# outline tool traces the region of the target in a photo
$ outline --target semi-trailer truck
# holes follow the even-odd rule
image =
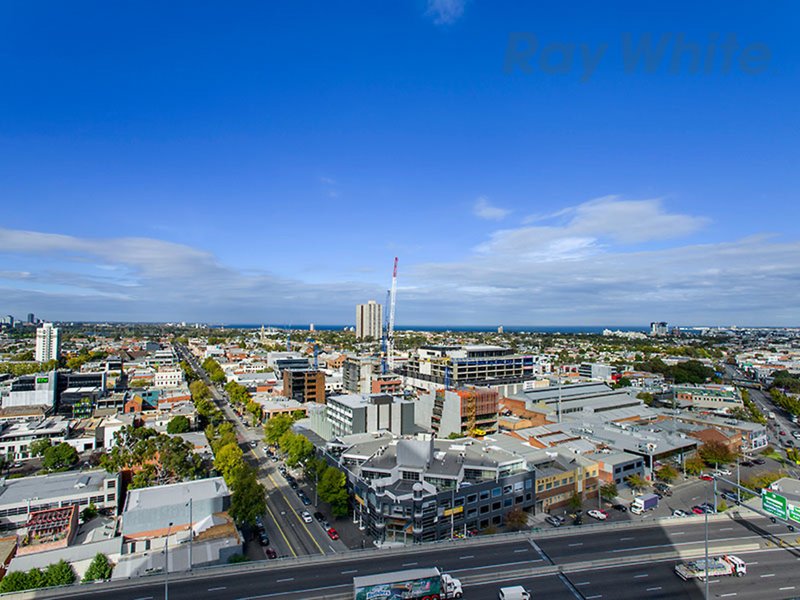
[[[724,555],[717,557],[712,557],[708,559],[708,567],[707,571],[705,558],[688,562],[680,563],[675,567],[675,571],[678,576],[685,580],[696,579],[704,580],[707,572],[708,577],[733,576],[741,577],[745,575],[747,571],[746,563],[738,557],[731,555]]]
[[[655,494],[645,494],[647,495],[638,496],[634,498],[630,506],[630,512],[634,514],[641,514],[646,511],[654,509],[658,506],[659,497]]]
[[[462,598],[463,592],[460,580],[453,578],[448,573],[442,573],[437,567],[430,567],[391,572],[358,577],[354,577],[354,600],[446,600]]]

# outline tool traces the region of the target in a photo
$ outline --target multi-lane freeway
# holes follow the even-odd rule
[[[648,524],[627,524],[556,530],[512,538],[490,537],[394,550],[375,550],[263,562],[258,564],[198,571],[190,576],[172,574],[168,592],[171,600],[232,599],[246,600],[284,598],[288,600],[347,599],[354,576],[422,566],[437,566],[464,581],[466,600],[496,598],[498,588],[506,582],[522,584],[535,592],[534,598],[567,598],[589,600],[625,598],[702,598],[702,583],[681,581],[672,571],[680,556],[701,556],[704,548],[704,520],[699,517]],[[734,551],[748,562],[748,575],[744,578],[713,578],[709,585],[714,598],[773,599],[800,596],[799,554],[793,547],[799,540],[783,526],[743,510],[741,517],[717,516],[708,523],[711,553]],[[164,596],[164,581],[160,576],[123,583],[102,584],[81,590],[81,595],[102,600],[161,600]],[[54,591],[46,595],[65,596]]]

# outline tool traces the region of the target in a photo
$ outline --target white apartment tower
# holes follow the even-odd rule
[[[383,307],[372,299],[366,304],[359,304],[356,308],[356,335],[357,339],[361,339],[369,337],[378,340],[381,336],[382,332],[383,312]]]
[[[52,323],[45,323],[37,329],[36,337],[35,360],[38,362],[45,362],[58,359],[60,354],[60,333],[58,328],[53,327]]]

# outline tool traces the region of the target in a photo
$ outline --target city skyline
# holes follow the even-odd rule
[[[53,3],[45,18],[31,6],[9,9],[0,50],[8,91],[0,109],[0,192],[7,210],[0,232],[0,314],[44,314],[48,320],[249,323],[352,323],[354,305],[385,298],[394,256],[399,256],[397,323],[427,325],[631,325],[659,319],[678,324],[789,326],[800,324],[800,243],[796,231],[796,97],[798,51],[790,24],[797,7],[779,2],[771,10],[680,4],[658,11],[641,8],[611,15],[601,7],[528,7],[504,3],[434,0],[375,8],[346,4],[286,7],[243,5],[235,10],[195,6],[191,12],[144,3],[135,10],[90,3],[74,10]],[[621,40],[668,33],[706,51],[735,34],[739,49],[765,47],[769,58],[758,73],[738,68],[691,72],[691,55],[650,71],[628,69]],[[539,42],[529,73],[506,64],[515,31]],[[545,65],[541,54],[551,47],[574,49],[576,61]],[[608,47],[588,77],[578,55]]]

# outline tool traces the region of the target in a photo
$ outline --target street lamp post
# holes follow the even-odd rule
[[[164,596],[165,600],[168,600],[169,567],[168,547],[171,528],[173,524],[171,521],[168,525],[167,534],[165,540],[165,592]]]
[[[708,509],[704,510],[704,528],[705,558],[704,567],[705,599],[708,600],[709,596],[709,550],[708,527]],[[708,489],[706,495],[708,495]],[[708,498],[707,503],[708,505]]]
[[[190,498],[188,502],[189,514],[189,531],[190,535],[189,542],[189,570],[191,571],[193,567],[193,511],[192,498]]]

